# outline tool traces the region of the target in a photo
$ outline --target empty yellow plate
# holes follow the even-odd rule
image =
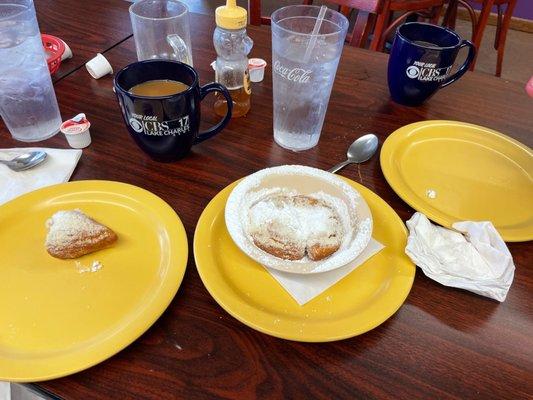
[[[386,246],[385,248],[339,282],[303,306],[299,306],[295,301],[264,268],[239,250],[230,237],[225,225],[224,212],[226,201],[236,182],[222,190],[208,205],[199,219],[194,238],[194,255],[198,271],[204,284],[212,296],[226,311],[245,324],[260,331],[277,337],[299,341],[320,342],[337,340],[361,334],[376,327],[395,313],[407,297],[414,279],[415,267],[404,252],[407,234],[404,224],[391,207],[367,188],[352,181],[345,180],[360,192],[370,207],[374,222],[373,237]]]
[[[408,204],[443,226],[450,227],[455,222],[464,220],[491,221],[505,241],[525,241],[533,239],[533,208],[531,204],[533,197],[533,151],[523,144],[498,132],[480,126],[454,121],[426,121],[407,125],[397,130],[388,137],[382,148],[380,157],[383,174],[394,191]]]
[[[173,298],[182,280],[186,266],[188,249],[185,231],[180,220],[170,206],[150,192],[127,184],[105,181],[79,181],[44,188],[22,196],[0,207],[0,381],[36,381],[60,377],[89,367],[115,354],[137,338],[157,320]],[[118,240],[112,247],[72,260],[62,260],[51,257],[46,251],[44,245],[46,234],[45,221],[57,210],[70,210],[77,208],[117,232]],[[94,261],[102,263],[101,270],[88,271]]]

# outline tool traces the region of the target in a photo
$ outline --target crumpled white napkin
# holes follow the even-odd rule
[[[0,149],[0,159],[5,160],[9,160],[20,154],[30,151],[44,150],[47,154],[47,159],[39,165],[29,170],[17,172],[11,170],[5,165],[0,164],[0,205],[23,194],[43,187],[65,182],[69,180],[82,154],[82,150],[72,149],[30,148],[11,148],[9,149]]]
[[[305,304],[332,286],[350,273],[374,255],[384,248],[384,245],[371,238],[368,245],[358,257],[348,264],[342,267],[327,272],[312,274],[295,274],[272,269],[264,267],[300,305]]]
[[[426,276],[444,285],[468,290],[481,295],[503,302],[513,281],[515,267],[513,261],[512,256],[501,237],[491,222],[476,222],[466,221],[453,224],[455,231],[434,225],[428,219],[424,214],[417,212],[407,223],[410,233],[405,251],[414,263],[420,267]]]

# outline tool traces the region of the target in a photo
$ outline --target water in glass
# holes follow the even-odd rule
[[[305,150],[313,147],[318,143],[346,32],[347,22],[343,16],[338,17],[334,11],[328,11],[316,40],[311,41],[309,32],[313,29],[318,11],[318,7],[298,6],[290,6],[279,10],[273,15],[272,32],[273,111],[274,117],[274,139],[282,147],[296,151]],[[297,10],[281,16],[275,14],[292,8]],[[306,59],[306,52],[311,42],[312,47]],[[301,16],[300,13],[308,14],[315,11],[314,17],[311,15]],[[339,17],[339,22],[330,19]]]
[[[7,3],[0,3],[0,114],[13,137],[18,140],[30,142],[43,140],[57,133],[62,122],[43,47],[32,1],[28,0],[11,0]]]

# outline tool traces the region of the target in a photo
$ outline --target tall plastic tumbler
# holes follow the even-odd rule
[[[176,0],[140,0],[132,4],[129,9],[136,47],[137,56],[139,61],[150,59],[169,59],[183,62],[193,66],[192,50],[190,39],[190,28],[188,8],[184,3]]]
[[[21,141],[32,142],[46,139],[57,133],[62,122],[43,47],[34,7],[33,0],[0,0],[0,115],[14,138]]]
[[[321,8],[316,6],[288,6],[277,10],[272,15],[272,56],[274,139],[280,146],[295,151],[305,150],[314,147],[319,140],[333,83],[348,27],[348,21],[342,14],[330,9],[320,12]]]

